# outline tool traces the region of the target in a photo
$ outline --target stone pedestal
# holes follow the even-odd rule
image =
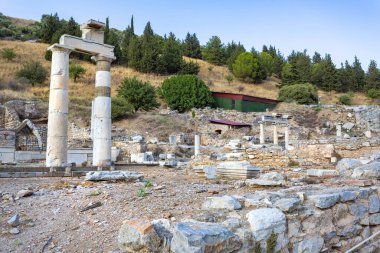
[[[200,154],[200,135],[198,134],[195,135],[194,144],[194,155],[197,156]]]
[[[274,145],[278,145],[278,136],[277,129],[277,125],[273,125],[273,143]]]
[[[264,128],[264,124],[262,123],[260,123],[260,144],[264,144],[265,143]]]
[[[341,138],[342,136],[342,124],[338,123],[336,126],[336,137]]]
[[[69,100],[68,95],[69,71],[68,72],[70,50],[63,46],[55,44],[48,48],[52,51],[51,79],[50,84],[49,104],[48,121],[46,156],[46,167],[62,167],[67,165],[68,122],[68,104]]]
[[[93,104],[93,120],[92,124],[93,128],[93,166],[111,166],[111,148],[112,144],[111,137],[111,132],[112,128],[111,123],[111,81],[110,66],[113,59],[101,56],[96,56],[91,59],[96,60],[95,98]]]

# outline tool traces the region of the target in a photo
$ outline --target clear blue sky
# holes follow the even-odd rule
[[[224,43],[234,40],[242,42],[248,51],[252,47],[261,50],[263,44],[273,44],[287,56],[293,49],[298,50],[307,49],[311,56],[316,50],[322,54],[330,53],[335,63],[339,64],[347,59],[351,62],[356,54],[361,61],[363,68],[367,68],[370,59],[375,59],[380,66],[380,34],[379,30],[380,20],[380,0],[231,0],[125,0],[94,0],[90,1],[82,0],[47,1],[43,0],[0,0],[0,11],[5,15],[29,19],[39,20],[42,14],[58,13],[60,18],[67,19],[72,16],[79,24],[91,18],[103,21],[108,15],[111,27],[124,30],[129,23],[133,13],[136,33],[141,34],[147,21],[150,21],[155,32],[161,35],[173,32],[182,40],[188,32],[197,33],[198,37],[203,45],[213,35],[218,35]]]

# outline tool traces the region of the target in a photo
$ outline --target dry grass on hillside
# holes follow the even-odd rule
[[[8,15],[7,19],[8,17],[12,23],[13,24],[16,26],[18,26],[23,27],[28,26],[37,22],[38,21],[32,20],[30,20],[18,18],[10,17]]]

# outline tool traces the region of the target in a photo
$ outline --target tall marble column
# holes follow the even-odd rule
[[[289,146],[289,127],[290,126],[286,125],[284,130],[285,140],[285,149],[288,150]]]
[[[194,144],[194,155],[197,156],[200,154],[200,135],[198,134],[195,135]]]
[[[93,130],[93,166],[97,166],[99,167],[111,165],[111,145],[112,147],[111,132],[112,128],[111,121],[111,79],[110,68],[112,60],[114,59],[102,56],[94,56],[92,59],[96,61],[95,97],[93,104],[93,124],[92,122]]]
[[[277,125],[275,124],[273,124],[273,143],[274,145],[278,145],[278,140]]]
[[[69,101],[68,94],[69,72],[68,70],[69,62],[69,55],[71,50],[62,45],[54,44],[47,49],[52,51],[51,75],[49,100],[48,123],[46,157],[46,167],[62,167],[67,165],[68,128],[68,105]]]
[[[262,122],[260,122],[260,144],[264,144],[265,143],[264,128],[264,123]]]

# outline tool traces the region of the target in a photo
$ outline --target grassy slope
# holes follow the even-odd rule
[[[215,66],[201,60],[196,60],[185,58],[187,60],[192,60],[196,62],[200,65],[200,70],[199,77],[209,84],[211,90],[223,92],[231,92],[276,99],[278,92],[278,80],[274,79],[258,84],[248,84],[235,79],[230,85],[225,79],[225,76],[229,74],[228,69],[224,66]],[[4,59],[0,58],[0,81],[5,82],[14,80],[15,74],[24,62],[31,60],[36,60],[40,62],[50,71],[50,62],[44,59],[45,50],[48,46],[47,44],[10,41],[0,41],[0,50],[4,48],[13,48],[18,56],[12,62],[8,62]],[[76,83],[70,82],[69,86],[70,98],[73,106],[84,109],[90,106],[90,102],[94,93],[95,65],[87,62],[80,62],[87,70],[86,74]],[[123,78],[136,76],[139,79],[150,82],[157,88],[167,76],[161,76],[153,74],[144,74],[123,66],[112,66],[112,95],[116,95],[118,86]],[[44,84],[29,88],[25,91],[18,91],[4,90],[4,87],[0,86],[2,96],[9,99],[15,98],[36,99],[47,101],[48,97],[48,89],[49,79]],[[336,103],[338,98],[341,94],[334,92],[327,93],[320,91],[323,103]],[[362,93],[356,93],[354,99],[354,104],[365,104],[370,102]]]

